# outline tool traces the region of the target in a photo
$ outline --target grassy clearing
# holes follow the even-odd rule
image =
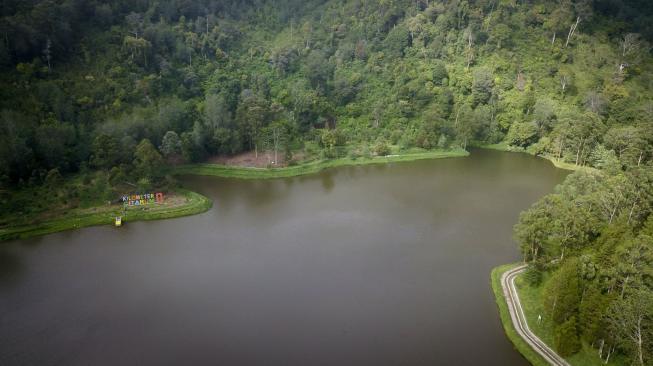
[[[546,318],[542,300],[544,284],[537,287],[528,286],[520,275],[516,280],[516,286],[530,329],[543,341],[551,347],[554,343],[553,335],[554,331],[552,322]],[[583,342],[581,351],[574,355],[565,359],[573,366],[579,366],[602,365],[603,361],[598,356],[598,351],[587,344]],[[615,354],[607,365],[623,365],[627,364],[626,360],[621,359]],[[540,313],[544,320],[538,324],[537,317]],[[548,276],[545,276],[543,282],[547,282]]]
[[[173,170],[173,174],[178,175],[202,175],[244,179],[261,179],[282,178],[298,176],[316,173],[322,170],[335,167],[386,163],[427,159],[469,156],[468,152],[461,149],[454,150],[428,151],[414,153],[391,155],[381,157],[359,158],[355,159],[349,158],[344,158],[306,163],[294,166],[279,168],[253,168],[221,165],[215,164],[193,164],[177,167]]]
[[[499,266],[493,269],[491,273],[491,283],[497,305],[499,309],[500,317],[506,334],[516,348],[532,365],[539,366],[548,366],[549,364],[527,344],[514,328],[512,322],[502,288],[500,280],[503,273],[519,265],[518,263]]]
[[[67,230],[99,225],[113,224],[115,216],[123,216],[123,223],[146,220],[151,220],[171,218],[192,215],[207,211],[212,205],[212,201],[206,197],[197,193],[177,188],[176,193],[167,195],[165,203],[134,208],[129,208],[125,214],[122,213],[122,205],[109,205],[87,209],[73,209],[53,219],[45,221],[38,221],[4,228],[0,228],[0,241],[15,239],[21,239],[53,233]]]

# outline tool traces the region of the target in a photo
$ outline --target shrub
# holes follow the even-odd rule
[[[387,143],[383,140],[379,140],[375,145],[373,151],[374,149],[374,153],[378,156],[385,156],[390,154],[390,148]]]

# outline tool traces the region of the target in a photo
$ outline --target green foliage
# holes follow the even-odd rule
[[[134,160],[133,164],[136,171],[137,176],[147,180],[155,179],[160,177],[162,173],[163,163],[163,158],[149,140],[143,139],[136,148],[134,155]]]
[[[180,138],[178,134],[173,131],[168,131],[164,136],[160,148],[160,150],[164,157],[168,157],[181,154],[182,150],[182,143]]]
[[[566,357],[570,356],[578,352],[581,348],[581,343],[577,331],[576,317],[572,317],[556,327],[554,335],[555,344],[554,346],[559,355]]]
[[[391,152],[390,148],[385,140],[380,140],[375,144],[373,149],[375,154],[378,156],[385,156],[390,154]]]
[[[530,264],[532,265],[529,265],[523,276],[526,282],[531,286],[536,287],[540,285],[542,281],[543,276],[541,267],[540,269],[538,266],[534,264]]]
[[[9,194],[3,195],[3,214],[36,215],[52,207],[74,208],[96,206],[134,184],[143,188],[164,186],[165,161],[197,163],[210,157],[252,151],[308,160],[322,157],[330,160],[311,163],[290,161],[291,167],[266,172],[190,165],[189,170],[231,176],[258,177],[302,174],[341,164],[374,162],[405,158],[388,156],[392,149],[453,149],[454,156],[473,143],[493,143],[546,156],[560,165],[597,168],[580,170],[521,216],[514,233],[526,260],[535,262],[526,276],[533,285],[549,275],[563,286],[544,280],[541,287],[563,353],[574,353],[578,336],[592,345],[605,344],[603,358],[611,349],[637,362],[639,351],[610,322],[618,305],[630,309],[628,301],[651,289],[651,214],[653,210],[653,117],[650,86],[652,58],[650,53],[652,6],[647,2],[520,2],[310,1],[258,1],[173,0],[162,2],[4,1],[2,28],[5,42],[0,42],[0,182]],[[644,339],[642,356],[647,363],[651,353],[650,338]],[[579,28],[567,39],[568,31],[579,16]],[[420,157],[441,154],[427,151]]]

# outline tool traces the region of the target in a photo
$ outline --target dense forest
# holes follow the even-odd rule
[[[0,3],[0,196],[2,214],[43,212],[54,205],[74,206],[115,199],[127,183],[142,190],[171,183],[165,166],[248,152],[274,151],[286,165],[308,160],[383,155],[418,149],[450,149],[493,144],[541,155],[582,168],[573,174],[554,193],[543,198],[521,217],[514,234],[531,266],[526,276],[533,285],[545,287],[545,306],[556,325],[556,349],[565,356],[577,352],[583,343],[595,348],[607,363],[614,351],[640,365],[653,363],[653,115],[652,2],[617,0],[307,0],[181,0],[161,1],[5,0]]]

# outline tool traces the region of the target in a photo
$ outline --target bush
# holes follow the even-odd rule
[[[385,156],[390,154],[390,148],[384,140],[379,140],[375,145],[373,151],[374,149],[374,153],[378,156]]]

